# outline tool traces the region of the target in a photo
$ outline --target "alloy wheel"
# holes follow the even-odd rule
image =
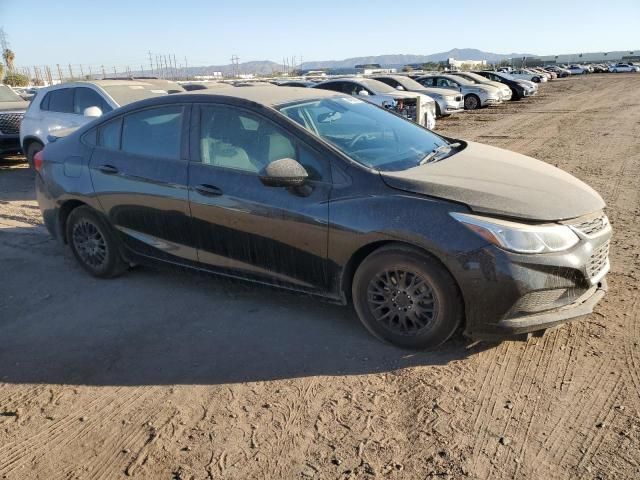
[[[72,232],[72,240],[75,248],[79,256],[84,263],[93,268],[97,269],[103,266],[106,262],[108,250],[106,240],[96,225],[88,220],[84,219],[74,224]]]
[[[368,286],[367,297],[369,308],[376,321],[392,332],[403,335],[415,335],[427,329],[432,325],[438,314],[438,300],[431,286],[424,277],[412,271],[401,269],[393,269],[380,272],[372,278]]]

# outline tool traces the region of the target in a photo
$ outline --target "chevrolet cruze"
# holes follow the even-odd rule
[[[406,348],[430,348],[442,343],[460,327],[471,337],[484,338],[542,330],[589,313],[604,294],[611,228],[603,210],[604,202],[594,190],[565,172],[529,157],[460,139],[445,138],[374,105],[340,93],[302,88],[247,87],[195,92],[145,100],[117,109],[46,146],[34,159],[38,200],[48,231],[69,246],[83,269],[98,277],[116,277],[133,264],[160,263],[176,265],[313,294],[345,304],[352,302],[364,326],[376,337]]]

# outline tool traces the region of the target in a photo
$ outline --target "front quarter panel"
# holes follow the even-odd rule
[[[354,254],[364,247],[381,242],[399,242],[411,245],[424,250],[438,259],[446,266],[455,278],[460,277],[465,264],[463,260],[469,253],[486,246],[487,242],[450,217],[449,212],[469,212],[466,206],[436,198],[405,193],[387,186],[376,173],[353,175],[351,185],[334,185],[329,210],[330,223],[328,256],[330,263],[336,267],[336,274],[333,280],[333,288],[339,290],[343,281],[342,274]]]

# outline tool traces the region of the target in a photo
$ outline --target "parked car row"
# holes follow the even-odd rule
[[[443,74],[424,75],[414,80],[401,76],[331,79],[311,86],[219,86],[169,95],[167,86],[143,81],[78,82],[41,90],[32,102],[23,124],[22,141],[41,141],[45,148],[32,154],[38,203],[48,232],[70,248],[78,263],[93,277],[110,278],[124,274],[132,264],[174,265],[320,296],[342,304],[352,303],[361,322],[374,336],[404,348],[423,349],[441,345],[459,328],[474,339],[542,330],[589,313],[605,293],[611,230],[601,197],[584,183],[555,167],[523,155],[464,140],[443,137],[409,120],[407,99],[433,95],[445,100],[426,104],[426,114],[498,104],[509,94],[523,98],[535,93],[538,85],[500,72],[479,72],[462,76]],[[52,129],[76,121],[76,128]]]

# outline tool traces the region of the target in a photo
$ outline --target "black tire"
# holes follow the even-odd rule
[[[355,310],[367,330],[377,338],[403,348],[414,349],[428,349],[437,347],[451,337],[461,323],[463,314],[463,304],[457,285],[451,275],[437,260],[411,247],[397,246],[388,246],[376,250],[362,262],[355,274],[352,286],[352,297]]]
[[[480,99],[477,95],[473,94],[468,94],[464,99],[464,108],[467,110],[473,110],[481,108],[481,103]]]
[[[127,270],[127,265],[121,256],[118,241],[107,223],[95,212],[89,206],[82,206],[74,209],[69,215],[66,224],[66,237],[73,253],[80,265],[93,276],[100,278],[110,278],[118,276]]]
[[[25,153],[29,166],[33,168],[33,159],[36,153],[40,151],[44,148],[43,144],[37,141],[34,141],[30,142],[27,148]]]

